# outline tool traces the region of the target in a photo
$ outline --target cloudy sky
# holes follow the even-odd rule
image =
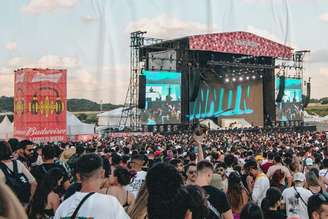
[[[328,0],[323,0],[3,0],[0,4],[0,49],[0,95],[13,96],[13,70],[17,68],[30,67],[68,68],[68,98],[87,98],[97,101],[103,100],[104,102],[123,103],[128,84],[129,70],[129,32],[137,30],[146,30],[149,36],[166,39],[201,33],[237,31],[248,31],[291,46],[296,49],[308,49],[312,51],[308,57],[305,66],[306,77],[312,77],[312,98],[328,96]]]

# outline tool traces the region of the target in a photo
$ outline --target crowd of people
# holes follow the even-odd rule
[[[82,142],[52,143],[36,144],[28,140],[19,141],[15,139],[0,142],[0,217],[9,218],[56,218],[97,218],[166,219],[287,219],[321,219],[328,218],[328,137],[324,132],[265,131],[260,129],[252,132],[240,130],[236,132],[212,132],[200,136],[182,132],[177,134],[110,137]]]

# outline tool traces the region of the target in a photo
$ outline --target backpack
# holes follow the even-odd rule
[[[15,160],[11,162],[13,162],[13,171],[8,168],[4,163],[0,162],[0,168],[4,174],[6,178],[6,183],[11,189],[15,194],[20,201],[21,203],[25,203],[29,202],[30,197],[31,193],[31,186],[26,176],[22,173],[18,173],[17,161]]]

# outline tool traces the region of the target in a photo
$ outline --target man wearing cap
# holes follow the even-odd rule
[[[137,172],[131,181],[131,183],[127,186],[127,190],[133,194],[135,198],[136,198],[139,191],[141,187],[145,180],[147,172],[146,174],[146,172],[142,170],[143,165],[144,165],[145,159],[144,155],[140,154],[139,154],[132,156],[130,164],[131,164],[131,170],[135,172]]]
[[[310,197],[308,201],[308,214],[310,219],[323,219],[328,218],[328,194],[325,192],[323,193],[316,194]]]
[[[293,179],[294,183],[294,187],[287,188],[283,191],[282,195],[283,197],[283,201],[286,205],[286,213],[288,217],[296,214],[300,216],[301,219],[309,219],[307,209],[307,204],[309,197],[313,194],[308,190],[304,188],[303,188],[305,180],[305,176],[302,172],[297,172],[296,174],[295,172]]]

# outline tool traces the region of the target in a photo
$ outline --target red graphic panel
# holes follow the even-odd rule
[[[67,141],[66,121],[67,98],[66,77],[66,70],[38,69],[27,69],[29,68],[15,71],[14,108],[14,134],[17,139],[29,139],[36,142]]]
[[[198,35],[189,37],[189,48],[192,50],[201,50],[217,52],[239,54],[249,55],[256,56],[277,57],[284,58],[291,58],[293,49],[278,43],[251,33],[245,32],[230,32],[228,33],[219,33],[202,35]]]

